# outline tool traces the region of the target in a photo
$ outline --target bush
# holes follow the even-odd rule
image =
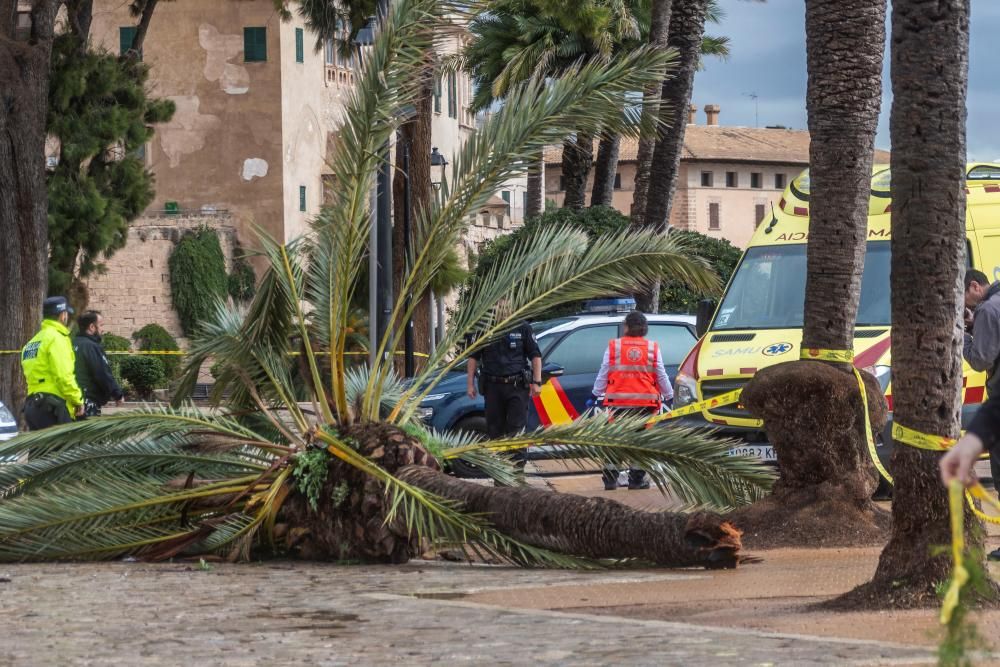
[[[224,256],[216,233],[210,227],[203,227],[182,237],[170,256],[169,265],[173,305],[179,316],[184,333],[189,336],[195,334],[200,324],[213,316],[218,301],[225,299],[229,288],[229,280],[226,273]]]
[[[742,251],[724,239],[711,238],[697,232],[676,230],[671,233],[686,241],[695,254],[707,260],[710,266],[718,275],[723,285],[727,283],[740,259]],[[695,313],[698,301],[708,295],[693,292],[681,282],[676,280],[665,280],[661,285],[659,304],[660,312],[681,313]]]
[[[129,351],[131,348],[131,343],[127,338],[113,334],[103,334],[101,343],[102,347],[105,352],[118,351]],[[107,356],[110,367],[115,380],[121,384],[120,362],[125,355],[119,355],[115,354]]]
[[[142,351],[158,350],[173,351],[178,351],[179,347],[175,338],[161,326],[157,324],[148,324],[132,334],[132,338],[136,343],[136,349]],[[177,374],[180,368],[182,359],[180,355],[164,355],[158,359],[161,363],[167,380],[172,380]]]
[[[234,251],[232,270],[228,277],[228,294],[235,301],[250,301],[255,293],[256,275],[252,267],[243,254],[238,244]]]
[[[147,400],[151,398],[153,390],[164,385],[166,378],[164,365],[160,359],[147,356],[123,356],[120,362],[120,371],[123,379],[129,383],[140,399]]]

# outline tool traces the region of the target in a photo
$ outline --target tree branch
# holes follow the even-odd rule
[[[139,60],[145,38],[155,9],[159,0],[146,0],[142,4],[140,18],[132,44],[126,53],[121,56],[125,59]]]

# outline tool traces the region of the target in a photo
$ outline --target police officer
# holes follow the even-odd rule
[[[103,319],[98,311],[90,310],[80,315],[77,320],[78,332],[74,340],[74,350],[76,357],[75,373],[78,384],[83,392],[85,401],[85,414],[89,417],[101,415],[101,408],[113,399],[120,406],[123,399],[123,392],[113,375],[107,358],[101,344]]]
[[[84,415],[83,396],[75,377],[75,356],[67,324],[73,311],[64,297],[49,297],[43,303],[43,320],[40,330],[23,348],[21,354],[22,369],[27,380],[28,394],[24,409],[25,418],[30,430],[37,430],[73,421],[71,415],[79,417]]]
[[[526,423],[529,397],[539,395],[541,388],[541,353],[530,324],[522,322],[474,353],[467,362],[467,395],[473,399],[477,394],[475,374],[481,365],[481,387],[484,399],[488,434],[492,439],[523,431]],[[522,462],[526,459],[522,450],[514,458]]]

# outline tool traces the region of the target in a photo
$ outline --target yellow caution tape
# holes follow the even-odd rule
[[[109,355],[174,355],[183,356],[188,354],[188,351],[176,350],[152,350],[130,351],[119,351],[105,351]],[[344,356],[368,356],[369,353],[364,351],[354,352],[344,352]],[[20,354],[22,350],[0,350],[0,355]],[[429,354],[421,352],[413,352],[414,356],[424,358],[429,358]],[[320,356],[329,356],[332,352],[320,352],[318,351],[313,353]],[[296,351],[288,353],[292,356],[299,356],[303,353]],[[406,355],[404,351],[395,351],[396,356]]]
[[[857,380],[862,401],[865,424],[864,428],[868,452],[873,463],[882,477],[892,484],[893,478],[880,461],[872,432],[866,388],[861,373],[856,367],[851,367]],[[799,357],[804,360],[812,360],[853,364],[854,358],[853,350],[828,350],[813,348],[803,348]]]
[[[739,402],[742,393],[742,389],[738,389],[712,398],[689,404],[672,410],[666,413],[654,417],[647,421],[647,427],[659,422],[703,411],[705,410],[728,405]]]
[[[965,548],[964,537],[964,515],[962,507],[963,491],[963,484],[958,480],[953,480],[949,488],[949,502],[952,542],[953,576],[942,602],[942,606],[940,614],[940,623],[945,626],[949,623],[953,613],[958,604],[961,590],[969,578],[969,574],[964,566],[962,557]]]

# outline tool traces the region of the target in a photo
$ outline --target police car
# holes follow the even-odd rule
[[[18,435],[18,428],[16,420],[10,410],[5,406],[3,402],[0,402],[0,443],[8,440]]]
[[[609,341],[623,335],[623,322],[626,314],[634,309],[635,303],[632,299],[610,299],[590,302],[582,313],[532,324],[543,359],[543,385],[540,396],[533,397],[527,420],[527,429],[570,422],[587,410],[593,386]],[[463,364],[443,379],[421,403],[419,413],[424,421],[439,431],[458,430],[486,433],[484,403],[481,395],[472,400],[467,397],[465,368]],[[647,315],[649,330],[648,338],[659,344],[667,372],[672,383],[679,365],[696,342],[695,319],[692,315]],[[460,463],[453,470],[460,475],[467,472]]]

